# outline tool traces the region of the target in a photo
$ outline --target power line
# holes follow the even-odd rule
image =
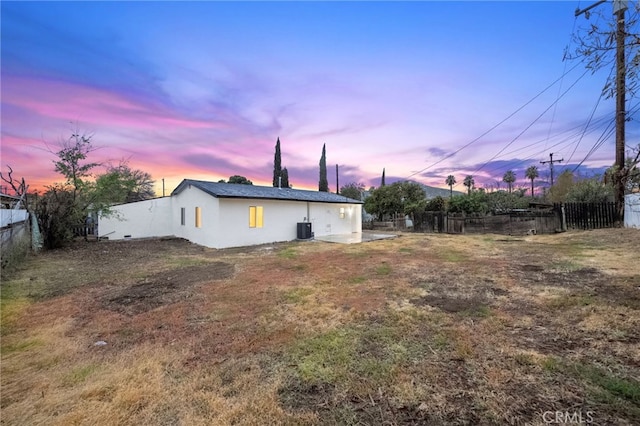
[[[599,105],[602,98],[602,93],[601,93],[586,123],[584,127],[584,129],[577,142],[572,152],[567,161],[568,164],[571,160],[576,151],[584,137],[585,134],[588,128]]]
[[[569,42],[565,50],[563,57],[564,66],[563,73],[566,71],[567,65],[567,52],[569,51],[569,47],[573,39],[577,22],[577,17],[574,18],[573,26],[569,38]],[[548,132],[547,137],[545,143],[545,149],[546,151],[548,139],[549,140],[555,119],[557,108],[557,103],[556,103],[553,110]],[[559,97],[562,89],[563,80],[559,83],[558,92],[557,96]]]
[[[514,116],[519,112],[552,87],[581,64],[581,62],[578,62],[568,71],[563,74],[557,79],[550,84],[520,107],[512,113],[476,138],[455,151],[445,156],[439,160],[422,169],[415,172],[405,178],[408,179],[429,169],[447,159],[452,157],[473,144],[491,132]]]
[[[609,125],[603,132],[601,136],[594,145],[584,158],[572,169],[572,173],[576,171],[583,163],[589,159],[591,155],[597,151],[604,143],[615,131],[615,126]],[[613,120],[612,122],[611,124],[613,124]]]
[[[564,159],[554,160],[553,157],[553,153],[549,153],[550,159],[551,160],[547,161],[540,161],[540,164],[545,164],[549,163],[550,165],[551,186],[553,186],[554,182],[554,173],[553,164],[555,163],[564,161]]]
[[[571,170],[574,172],[586,161],[603,145],[606,140],[608,140],[615,130],[614,124],[616,120],[610,119],[609,123],[606,129],[602,133],[601,135],[580,163]],[[633,107],[628,110],[630,114],[637,112],[640,108],[640,102]]]
[[[588,72],[588,70],[586,70],[568,89],[564,91],[560,97],[558,98],[548,107],[540,114],[522,131],[496,154],[481,166],[474,171],[472,175],[483,169],[486,165],[492,161],[499,155],[507,148],[511,145],[517,140],[530,128],[545,114],[553,107],[553,105],[557,104],[561,98],[565,96]]]

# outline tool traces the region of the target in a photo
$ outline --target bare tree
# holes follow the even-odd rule
[[[589,19],[591,14],[596,15],[597,19],[589,20],[587,27],[582,27],[573,34],[574,51],[565,51],[565,59],[576,60],[582,60],[586,58],[586,67],[594,73],[615,63],[616,45],[616,30],[617,23],[615,19],[611,19],[611,11],[606,8],[594,8],[585,13],[585,17]],[[632,53],[627,55],[626,72],[626,94],[632,97],[638,93],[640,59],[640,34],[628,32],[630,28],[637,28],[638,18],[640,14],[640,2],[628,2],[629,7],[636,9],[627,14],[625,40],[625,51]],[[610,73],[602,91],[605,97],[610,98],[615,96],[616,86],[616,73]]]
[[[13,191],[15,196],[20,198],[18,205],[19,207],[22,202],[28,211],[28,205],[26,199],[28,188],[25,181],[24,176],[18,181],[13,178],[13,169],[7,164],[8,171],[9,170],[5,177],[0,170],[0,179],[9,185]]]
[[[591,23],[589,27],[575,35],[576,50],[570,54],[566,54],[567,58],[586,60],[586,67],[594,72],[614,64],[616,72],[610,74],[603,88],[603,95],[607,98],[615,97],[616,103],[616,111],[615,115],[616,129],[615,167],[612,175],[615,194],[616,210],[616,226],[621,226],[624,213],[624,203],[625,181],[628,175],[628,170],[625,155],[626,134],[625,123],[630,117],[626,109],[627,102],[637,94],[638,84],[638,70],[640,63],[640,35],[630,32],[630,28],[635,28],[640,10],[640,2],[612,1],[613,6],[614,18],[606,17],[596,22],[605,22],[605,24]],[[576,16],[583,14],[588,18],[591,13],[602,14],[602,8],[594,8],[605,1],[600,1],[584,9],[576,9]],[[628,5],[636,9],[629,13]]]

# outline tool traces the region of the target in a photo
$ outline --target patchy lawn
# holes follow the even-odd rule
[[[183,424],[187,425],[236,424],[390,424],[539,424],[562,417],[600,424],[640,424],[640,230],[616,229],[517,238],[493,235],[462,236],[405,234],[395,239],[352,245],[299,242],[230,250],[206,249],[178,239],[75,244],[72,248],[35,256],[2,283],[1,398],[2,424]]]

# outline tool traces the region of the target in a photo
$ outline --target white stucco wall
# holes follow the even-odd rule
[[[126,236],[130,236],[130,238],[141,238],[170,236],[174,234],[171,224],[171,197],[166,197],[132,203],[111,207],[112,214],[106,217],[100,216],[98,224],[99,237],[107,237],[110,239],[122,239]]]
[[[640,228],[640,193],[636,193],[634,194],[629,194],[625,196],[624,226],[627,228]]]
[[[320,236],[334,234],[348,234],[361,231],[361,205],[274,200],[220,199],[220,231],[218,239],[213,247],[229,247],[250,245],[293,240],[297,239],[297,223],[311,221],[314,234]],[[250,206],[262,206],[264,213],[264,223],[262,228],[249,228],[249,210]],[[340,218],[340,208],[344,209],[344,218]]]
[[[20,223],[26,221],[28,218],[28,214],[27,210],[19,209],[0,209],[0,224],[2,228],[10,225],[14,223]]]
[[[99,225],[100,236],[107,236],[111,239],[122,239],[127,235],[136,238],[168,236],[173,235],[207,247],[222,248],[244,246],[295,240],[297,236],[297,223],[307,221],[312,222],[312,231],[318,236],[334,234],[349,234],[362,231],[362,206],[358,205],[277,200],[216,198],[195,187],[188,187],[178,194],[169,197],[118,206],[112,209],[117,213],[115,217],[100,218]],[[249,224],[249,212],[251,206],[263,206],[263,228],[251,228]],[[201,208],[201,228],[195,226],[196,206]],[[181,208],[185,208],[185,224],[181,224]],[[340,208],[344,209],[344,218],[340,217]]]
[[[297,236],[297,222],[303,222],[307,214],[306,203],[289,201],[250,199],[220,199],[220,223],[223,230],[220,234],[220,247],[227,247],[242,246],[294,240]],[[263,228],[250,228],[249,223],[249,206],[263,206]]]
[[[310,209],[309,213],[313,231],[316,236],[323,236],[335,234],[345,234],[357,232],[361,232],[362,228],[362,214],[361,205],[325,203],[310,203]],[[340,218],[340,209],[344,208],[344,218]]]
[[[173,213],[172,224],[175,236],[183,238],[200,245],[215,248],[220,248],[220,224],[219,199],[216,198],[195,187],[191,187],[186,189],[178,194],[171,196]],[[195,227],[196,213],[196,207],[201,207],[201,228]],[[181,225],[181,208],[185,208],[185,225]]]

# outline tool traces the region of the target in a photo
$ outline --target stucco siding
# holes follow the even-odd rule
[[[171,197],[173,214],[172,223],[175,236],[183,238],[200,245],[218,248],[221,240],[220,227],[219,200],[209,195],[197,188],[193,187],[178,194]],[[196,227],[196,208],[200,208],[200,227]],[[185,216],[185,221],[184,225],[181,224],[182,214],[180,209],[184,208]]]
[[[311,221],[314,235],[323,236],[333,234],[349,234],[362,231],[361,204],[321,202],[276,199],[216,197],[189,183],[178,192],[169,197],[122,205],[114,207],[115,217],[100,218],[99,227],[100,235],[113,239],[173,236],[184,238],[194,243],[213,248],[235,247],[295,240],[297,236],[297,223]],[[250,222],[250,210],[252,206],[262,208],[261,226],[252,226]],[[200,211],[200,220],[195,219]]]
[[[306,203],[302,202],[252,199],[220,199],[220,223],[224,230],[221,234],[220,247],[227,247],[242,246],[294,240],[297,236],[297,222],[303,222],[306,216]],[[263,227],[250,227],[250,206],[263,207]]]
[[[361,205],[349,204],[323,203],[310,203],[309,215],[314,234],[318,236],[323,236],[335,234],[345,234],[357,232],[361,232],[362,228],[361,215]],[[341,209],[343,209],[344,217],[341,217]]]
[[[0,209],[0,213],[1,229],[12,224],[24,222],[28,220],[28,214],[27,210],[19,209]]]
[[[110,239],[122,239],[126,237],[135,238],[141,238],[170,236],[174,234],[171,224],[171,198],[167,197],[116,206],[111,208],[112,214],[106,217],[100,215],[98,227],[100,237],[107,237]]]
[[[361,205],[289,201],[229,199],[220,199],[220,213],[221,233],[218,247],[230,247],[293,240],[297,238],[297,223],[309,220],[312,224],[312,230],[317,236],[361,232]],[[263,228],[250,228],[249,223],[249,210],[251,206],[263,206]],[[341,208],[344,209],[344,218],[340,218]]]

